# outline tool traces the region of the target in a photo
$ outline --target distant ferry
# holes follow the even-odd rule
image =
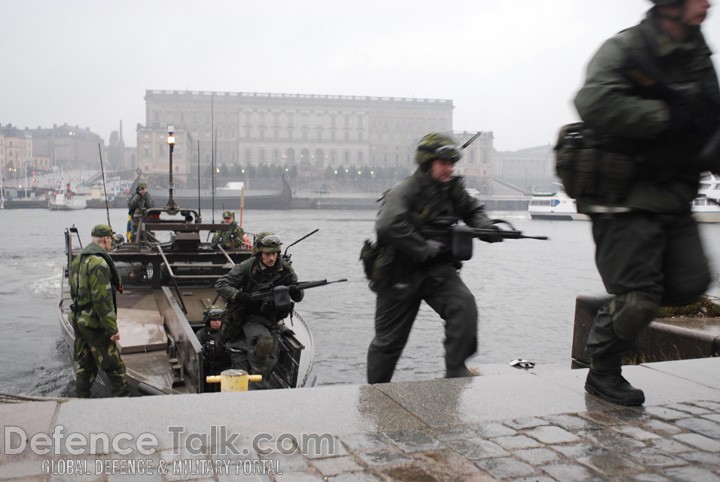
[[[589,220],[588,216],[577,212],[576,201],[568,196],[562,189],[556,192],[540,193],[533,193],[528,207],[528,211],[532,219],[551,220]],[[697,222],[704,223],[720,223],[720,179],[711,174],[702,178],[697,198],[693,200],[692,205],[693,214]]]
[[[575,199],[570,198],[563,190],[551,193],[533,193],[528,208],[530,214],[532,219],[549,220],[565,220],[569,221],[576,220],[590,220],[587,215],[578,213]]]

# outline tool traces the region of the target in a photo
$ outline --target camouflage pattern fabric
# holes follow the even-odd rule
[[[88,328],[78,324],[74,347],[74,359],[77,364],[76,379],[76,395],[80,398],[91,398],[91,388],[98,374],[98,366],[102,368],[108,377],[109,385],[108,389],[113,397],[126,397],[130,395],[126,378],[126,368],[116,344],[104,330]]]
[[[212,239],[212,245],[221,245],[226,249],[238,249],[242,247],[244,243],[243,241],[244,231],[237,223],[236,220],[229,224],[230,228],[225,231],[219,231],[215,233]]]
[[[97,366],[102,367],[110,379],[110,389],[114,396],[128,396],[127,384],[125,380],[125,366],[121,359],[115,342],[110,340],[111,335],[118,334],[115,292],[122,290],[114,265],[104,249],[99,245],[92,243],[87,245],[71,264],[69,278],[72,298],[76,311],[70,315],[76,332],[74,358],[78,365],[76,376],[77,396],[82,397],[89,397],[91,387],[97,375]]]

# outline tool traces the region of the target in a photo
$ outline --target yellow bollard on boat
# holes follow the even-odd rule
[[[258,382],[262,381],[262,375],[250,375],[245,370],[237,369],[229,369],[221,372],[220,375],[207,376],[206,379],[207,383],[221,383],[221,392],[247,391],[248,389],[249,382]]]

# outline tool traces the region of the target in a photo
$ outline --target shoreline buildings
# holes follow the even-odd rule
[[[214,158],[216,166],[278,165],[285,168],[294,167],[301,178],[309,178],[323,173],[329,167],[356,167],[414,169],[415,144],[429,131],[452,132],[453,100],[359,96],[149,90],[145,94],[146,110],[146,125],[137,125],[137,165],[146,173],[166,173],[168,154],[168,126],[172,126],[175,138],[173,153],[173,173],[180,181],[196,174],[198,158],[201,166],[208,166]],[[492,132],[484,133],[466,150],[464,162],[460,166],[466,176],[491,176]],[[460,144],[476,133],[455,134]]]

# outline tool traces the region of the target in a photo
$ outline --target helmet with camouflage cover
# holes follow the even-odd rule
[[[212,320],[217,320],[222,319],[223,315],[225,314],[225,310],[215,305],[208,305],[203,312],[203,322],[207,327],[211,319]]]
[[[233,211],[231,210],[224,210],[222,216],[224,218],[229,218],[234,219],[235,215]]]
[[[253,254],[260,252],[264,252],[271,253],[273,252],[280,253],[281,250],[280,247],[282,243],[279,237],[273,233],[269,232],[261,232],[256,235],[254,244],[253,249]]]
[[[451,137],[445,134],[432,132],[427,134],[419,141],[416,152],[415,161],[422,168],[428,168],[433,161],[437,159],[451,160],[454,163],[459,161],[462,157],[462,153],[455,140]]]

